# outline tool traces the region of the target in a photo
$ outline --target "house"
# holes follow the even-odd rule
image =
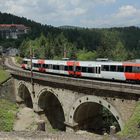
[[[7,55],[10,56],[15,56],[19,54],[19,50],[15,48],[8,48],[7,51]]]
[[[16,39],[23,34],[27,34],[29,30],[29,27],[27,27],[22,24],[0,24],[0,34],[1,38],[3,38],[10,39],[8,38]]]

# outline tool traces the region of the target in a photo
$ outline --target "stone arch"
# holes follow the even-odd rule
[[[65,131],[65,126],[64,121],[65,123],[65,118],[63,106],[57,96],[57,94],[56,94],[51,90],[49,90],[45,88],[41,90],[37,97],[38,97],[38,102],[37,100],[38,106],[38,107],[44,111],[46,117],[50,124],[51,124],[52,128],[60,130]]]
[[[19,83],[18,92],[18,97],[20,98],[20,102],[24,103],[27,107],[32,108],[33,108],[33,99],[31,94],[25,83],[21,82]]]
[[[109,110],[113,115],[117,121],[119,125],[121,130],[123,129],[124,125],[123,120],[122,122],[121,116],[115,108],[115,107],[110,104],[110,103],[103,99],[99,97],[92,95],[94,96],[90,95],[87,95],[89,96],[84,96],[76,100],[76,101],[71,108],[69,115],[68,122],[70,124],[73,126],[76,126],[77,124],[74,120],[76,110],[82,105],[85,103],[85,104],[88,103],[94,103],[100,105],[101,105]],[[84,114],[79,114],[82,115],[86,115]]]

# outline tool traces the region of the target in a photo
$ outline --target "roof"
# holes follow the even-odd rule
[[[8,29],[14,27],[15,28],[24,30],[30,28],[25,26],[26,25],[20,24],[0,24],[0,29]]]

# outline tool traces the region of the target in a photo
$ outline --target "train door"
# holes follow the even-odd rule
[[[45,68],[43,68],[43,64],[45,64],[45,60],[38,60],[38,70],[41,72],[45,72]]]
[[[82,67],[81,67],[79,62],[74,62],[74,66],[73,71],[74,71],[74,75],[80,77],[81,75],[81,71]]]
[[[31,61],[27,61],[27,69],[31,69]]]
[[[101,67],[100,66],[96,66],[95,70],[96,76],[97,77],[101,77],[101,73],[100,75],[101,71]]]
[[[74,76],[75,72],[75,62],[73,61],[67,61],[66,70],[67,68],[68,75],[73,76]]]

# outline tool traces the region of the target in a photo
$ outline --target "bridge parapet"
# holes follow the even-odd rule
[[[33,79],[36,80],[47,82],[51,82],[59,84],[61,84],[65,85],[82,87],[94,89],[105,90],[117,92],[119,92],[123,94],[125,93],[136,94],[138,96],[140,96],[140,85],[136,84],[123,83],[110,81],[103,81],[91,79],[85,79],[69,77],[57,75],[46,74],[42,73],[33,72]],[[21,78],[26,78],[30,79],[31,77],[31,73],[29,71],[21,70],[14,70],[16,71],[11,71],[11,73],[13,76],[17,76]]]

